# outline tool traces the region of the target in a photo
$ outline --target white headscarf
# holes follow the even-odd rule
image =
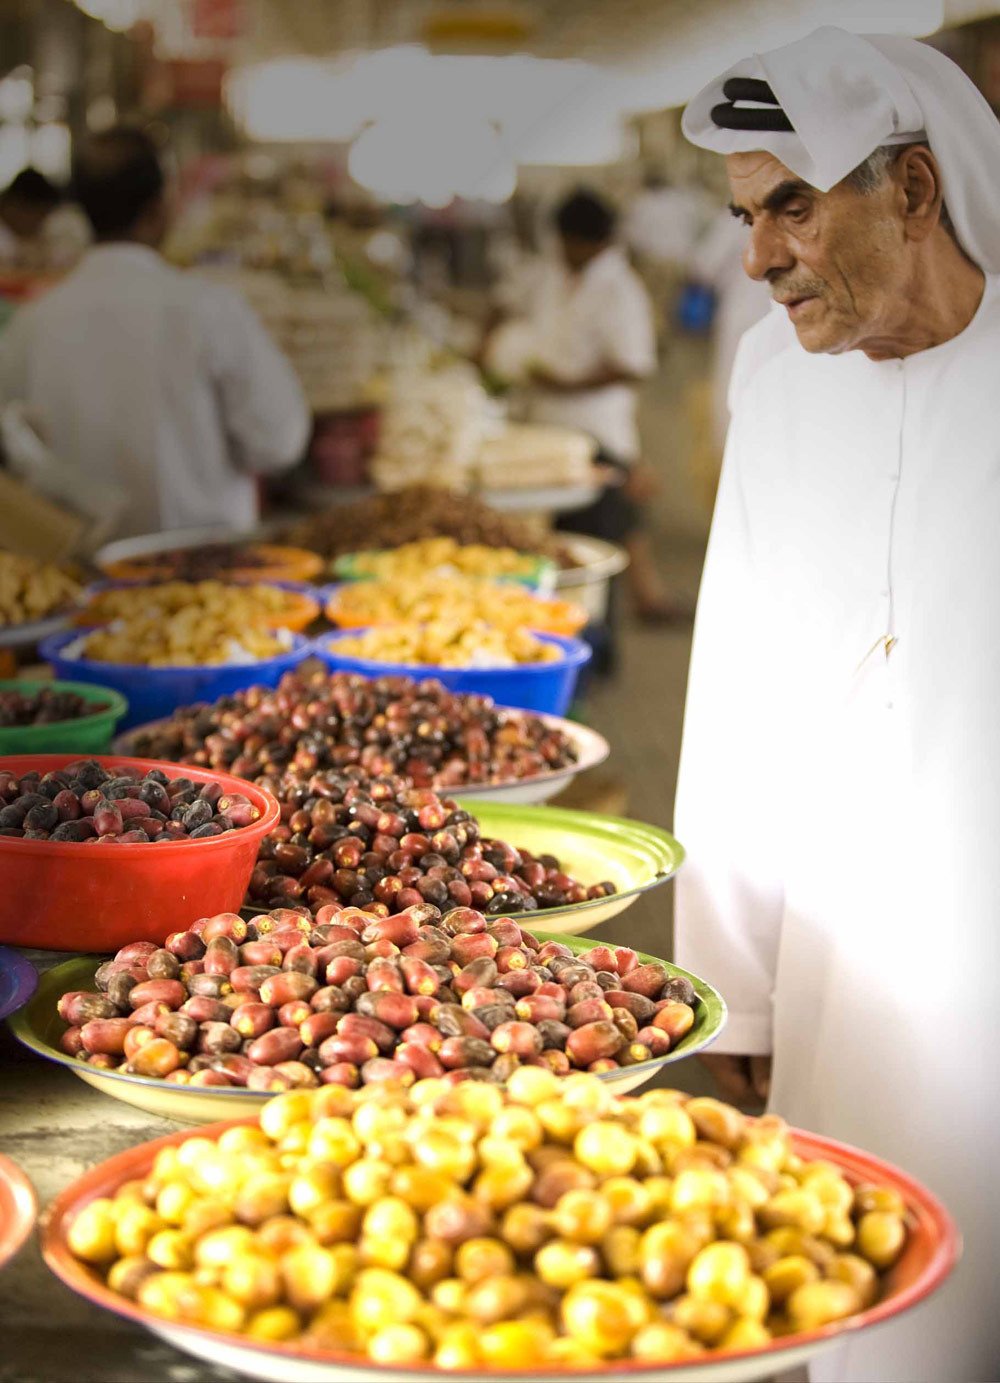
[[[982,95],[956,64],[935,49],[910,38],[884,35],[862,37],[834,27],[822,27],[797,42],[742,60],[703,89],[685,109],[681,128],[692,143],[722,154],[765,149],[818,191],[826,192],[881,146],[926,139],[940,167],[944,197],[958,240],[974,262],[989,272],[1000,272],[1000,124]],[[734,76],[766,80],[794,130],[723,129],[712,119],[712,108],[726,101],[722,84]]]

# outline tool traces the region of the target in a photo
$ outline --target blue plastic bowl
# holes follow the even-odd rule
[[[559,648],[564,656],[550,662],[495,668],[455,668],[430,665],[402,665],[349,656],[338,652],[337,645],[345,639],[356,637],[366,632],[362,628],[321,635],[314,641],[311,652],[333,671],[354,672],[370,678],[395,675],[438,680],[449,690],[490,696],[500,705],[563,716],[571,703],[581,669],[592,657],[591,647],[581,639],[542,634],[534,636]]]
[[[275,687],[285,672],[293,668],[313,651],[312,643],[303,635],[295,635],[292,648],[277,657],[246,664],[226,664],[205,666],[156,667],[63,657],[62,649],[93,630],[79,628],[51,636],[39,645],[40,658],[52,665],[57,678],[98,684],[119,691],[128,701],[130,710],[119,726],[119,732],[150,721],[169,717],[177,707],[198,703],[213,703],[219,698],[254,685]]]

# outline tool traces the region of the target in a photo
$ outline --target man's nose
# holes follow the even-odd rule
[[[794,264],[794,257],[781,234],[767,218],[759,218],[750,228],[750,235],[743,252],[743,267],[748,276],[757,281],[765,281],[775,274],[791,268]]]

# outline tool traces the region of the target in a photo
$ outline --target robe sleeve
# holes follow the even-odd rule
[[[775,673],[767,615],[768,602],[759,588],[742,471],[749,449],[738,412],[729,435],[698,604],[688,686],[674,828],[688,855],[676,881],[675,953],[677,961],[719,989],[729,1008],[728,1024],[713,1050],[762,1055],[771,1050],[772,999],[783,905],[778,859],[776,815],[770,797],[776,778],[773,692]]]

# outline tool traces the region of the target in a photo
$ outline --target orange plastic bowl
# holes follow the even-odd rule
[[[81,843],[0,837],[0,942],[32,948],[86,952],[113,952],[134,939],[161,943],[173,931],[187,929],[197,918],[240,909],[262,838],[280,821],[280,806],[274,798],[255,785],[217,772],[158,761],[103,755],[95,761],[106,767],[159,768],[172,779],[183,776],[199,783],[218,781],[226,792],[244,793],[262,814],[252,825],[203,840],[100,847]],[[79,760],[79,754],[0,757],[0,768],[21,775],[35,768],[43,774]]]
[[[530,628],[538,632],[570,637],[577,636],[589,621],[585,611],[570,601],[553,598],[534,597],[535,611],[530,622]],[[351,589],[361,583],[342,583],[336,587],[325,608],[325,615],[330,623],[344,630],[387,625],[396,622],[392,619],[376,621],[365,616],[344,610],[341,605],[339,592],[343,589]]]
[[[824,1159],[833,1163],[853,1182],[874,1182],[899,1191],[910,1210],[909,1240],[902,1256],[887,1276],[884,1297],[867,1311],[813,1331],[789,1334],[751,1351],[717,1352],[672,1364],[609,1360],[597,1370],[491,1369],[493,1375],[542,1383],[564,1383],[568,1380],[617,1377],[650,1383],[698,1377],[708,1383],[765,1378],[805,1361],[839,1336],[863,1330],[898,1316],[920,1303],[942,1285],[960,1257],[960,1239],[950,1216],[933,1194],[897,1168],[855,1148],[813,1134],[791,1130],[794,1149],[804,1160]],[[125,1181],[146,1177],[159,1150],[194,1137],[216,1139],[226,1128],[257,1121],[244,1118],[184,1131],[126,1150],[86,1173],[51,1202],[40,1223],[41,1248],[47,1265],[70,1288],[96,1304],[151,1328],[190,1353],[269,1379],[319,1379],[335,1383],[381,1380],[385,1383],[470,1377],[469,1373],[453,1374],[429,1364],[381,1365],[351,1355],[311,1349],[299,1343],[270,1344],[161,1319],[107,1288],[97,1273],[73,1257],[67,1245],[67,1229],[80,1210],[97,1197],[112,1196]]]
[[[216,573],[217,579],[245,581],[287,581],[310,582],[321,575],[325,565],[322,557],[305,549],[285,546],[265,544],[253,544],[253,551],[263,559],[263,565],[249,568],[236,566]],[[177,574],[168,559],[171,554],[167,553],[112,562],[102,568],[108,577],[129,581],[151,581],[176,578]],[[161,555],[165,559],[158,563],[156,558]]]

